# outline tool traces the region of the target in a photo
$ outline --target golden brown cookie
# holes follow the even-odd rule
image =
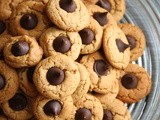
[[[5,60],[7,63],[8,64],[13,67],[18,68],[25,67],[29,67],[34,66],[39,63],[39,62],[42,58],[43,52],[42,48],[41,48],[35,38],[24,35],[25,36],[18,36],[9,38],[11,39],[10,42],[7,43],[4,48],[4,52],[3,50]]]
[[[10,100],[6,101],[3,103],[2,104],[2,108],[5,114],[11,118],[15,120],[27,120],[33,117],[33,115],[30,104],[31,104],[29,98],[26,97],[23,93],[19,92],[17,92]]]
[[[106,10],[96,5],[88,4],[86,5],[91,16],[98,22],[100,26],[104,28],[113,24],[113,25],[118,24],[116,22],[110,13]]]
[[[116,68],[121,69],[122,69],[126,68],[128,64],[130,61],[130,51],[129,44],[125,36],[125,35],[121,29],[116,25],[111,25],[107,27],[106,27],[104,31],[103,40],[103,50],[106,57],[106,58],[110,64]]]
[[[131,55],[130,56],[130,60],[131,62],[136,60],[142,55],[144,50],[146,46],[146,42],[144,34],[142,30],[137,26],[127,23],[122,23],[124,24],[118,24],[118,25],[124,33],[125,34],[130,46]]]
[[[76,89],[79,83],[80,79],[80,75],[77,67],[73,60],[65,55],[56,53],[58,54],[54,55],[53,55],[41,61],[37,66],[34,73],[33,80],[38,91],[44,96],[48,98],[58,99],[71,95]]]
[[[73,101],[71,96],[65,97],[57,100],[53,99],[49,99],[42,96],[39,96],[36,100],[34,104],[34,113],[35,115],[38,120],[71,120],[72,114],[73,114],[73,110],[74,106],[73,105]]]
[[[96,20],[91,17],[90,19],[90,23],[89,26],[86,27],[80,31],[79,30],[79,34],[80,36],[82,41],[81,54],[87,54],[92,53],[98,50],[101,46],[102,42],[102,38],[103,32],[102,28]]]
[[[8,100],[13,97],[17,90],[18,90],[19,86],[18,76],[16,70],[7,65],[4,61],[0,60],[0,103],[2,103]]]
[[[78,33],[76,32],[68,32],[55,27],[53,27],[48,29],[41,35],[40,40],[40,44],[42,47],[44,51],[44,55],[47,57],[52,55],[56,55],[57,53],[61,53],[66,55],[70,57],[74,60],[76,60],[78,57],[79,56],[82,44],[81,39]]]
[[[44,14],[44,9],[45,5],[41,2],[38,2],[30,0],[29,1],[25,1],[18,5],[14,10],[11,16],[10,20],[10,24],[9,29],[10,31],[14,36],[19,35],[28,35],[33,37],[37,37],[37,38],[41,35],[44,30],[45,29],[47,28],[49,23],[45,15]]]
[[[124,102],[130,103],[134,103],[139,101],[143,98],[148,95],[151,89],[152,83],[152,82],[149,75],[145,69],[141,67],[136,64],[132,64],[130,63],[127,67],[127,68],[121,71],[119,81],[120,91],[119,89],[118,99],[122,100]]]
[[[88,25],[89,23],[89,19],[90,17],[88,11],[86,7],[81,0],[50,0],[47,5],[46,8],[47,14],[51,21],[60,28],[67,31],[78,31],[82,29]]]
[[[87,70],[85,66],[77,62],[76,63],[76,64],[78,68],[80,75],[80,81],[78,86],[74,93],[72,95],[74,102],[78,101],[80,99],[86,94],[87,94],[88,91],[91,83],[88,70]]]
[[[110,12],[113,17],[117,22],[121,19],[122,19],[122,18],[124,14],[126,9],[125,0],[83,0],[85,4],[86,3],[89,4],[93,4],[97,5],[102,8],[105,9]]]
[[[104,105],[103,108],[103,120],[131,120],[131,115],[128,109],[124,104],[124,103],[117,99],[115,99],[111,101],[106,101],[105,107]]]
[[[80,63],[81,63],[86,67],[89,72],[91,81],[91,90],[92,90],[98,93],[104,94],[109,93],[112,88],[112,84],[114,84],[114,82],[116,79],[116,71],[108,62],[103,55],[99,52],[97,52],[90,54],[82,57],[81,61],[80,59]]]
[[[102,120],[103,116],[103,109],[101,104],[99,100],[95,97],[89,94],[86,94],[85,96],[80,99],[75,103],[76,111],[74,116],[74,120],[85,120],[83,119],[92,120]]]
[[[17,75],[19,75],[20,87],[23,92],[27,95],[31,97],[36,97],[38,94],[38,92],[33,82],[33,76],[35,68],[35,66],[33,67],[27,68],[23,68],[19,70],[19,74]]]

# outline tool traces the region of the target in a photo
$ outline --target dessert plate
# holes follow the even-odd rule
[[[150,94],[145,98],[139,102],[134,104],[128,105],[129,109],[131,113],[132,117],[133,120],[160,120],[160,0],[126,0],[126,12],[123,19],[120,21],[123,23],[127,23],[125,22],[131,23],[140,27],[143,31],[145,35],[146,39],[147,46],[142,56],[135,62],[146,69],[150,75],[152,80],[152,89]]]

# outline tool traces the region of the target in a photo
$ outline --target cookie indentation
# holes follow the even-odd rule
[[[104,115],[103,116],[103,120],[113,120],[113,116],[112,112],[106,109],[103,110]]]
[[[53,47],[56,52],[65,53],[69,51],[71,47],[71,43],[69,39],[67,37],[63,36],[60,36],[56,38],[55,39],[53,43]]]
[[[33,76],[35,68],[36,67],[32,67],[28,69],[27,72],[27,77],[29,82],[33,84]]]
[[[11,49],[12,54],[15,56],[22,56],[28,53],[29,49],[29,46],[27,42],[23,41],[19,41],[15,43],[14,43]]]
[[[136,46],[136,40],[133,36],[127,35],[126,36],[126,37],[128,41],[130,46],[130,50],[134,49]]]
[[[43,110],[44,108],[44,113],[47,115],[51,116],[55,116],[59,115],[60,111],[61,113],[62,107],[62,106],[60,102],[56,100],[52,100],[48,102],[47,102],[44,107]]]
[[[57,85],[61,84],[64,80],[65,79],[65,75],[64,71],[56,67],[53,67],[49,69],[47,73],[47,78],[48,82],[52,85]]]
[[[60,0],[60,2],[59,3],[61,8],[69,13],[71,13],[75,11],[77,7],[75,1],[73,0]]]
[[[137,77],[133,74],[131,73],[127,73],[129,74],[124,75],[121,80],[122,85],[127,89],[133,89],[137,87],[138,83]]]
[[[5,79],[0,73],[0,90],[2,90],[5,86]]]
[[[93,18],[97,20],[98,23],[102,26],[106,25],[108,21],[106,15],[107,17],[107,12],[102,13],[98,12],[96,12],[93,14]]]
[[[109,66],[104,60],[96,60],[94,64],[93,68],[96,73],[101,76],[106,74],[107,70],[108,70]]]
[[[25,14],[25,16],[24,14],[20,20],[20,23],[21,27],[27,30],[31,30],[35,28],[37,26],[38,22],[37,16],[33,14]]]
[[[82,44],[88,45],[88,44],[92,43],[93,39],[94,41],[94,36],[95,36],[93,31],[91,29],[87,28],[84,29],[79,32],[79,33],[81,37],[82,41]]]
[[[108,0],[100,0],[95,4],[105,9],[110,12],[111,10],[111,5]]]
[[[119,52],[123,52],[130,46],[127,44],[125,44],[122,40],[118,39],[116,39],[116,44],[118,48]]]
[[[10,108],[14,110],[15,111],[19,111],[25,109],[27,105],[27,101],[26,97],[22,94],[21,93],[17,93],[14,97],[9,100],[9,104]]]
[[[77,110],[75,116],[75,120],[91,120],[92,118],[92,114],[90,110],[86,108],[81,108]]]
[[[1,34],[6,30],[6,26],[4,22],[2,21],[0,21],[0,34]]]

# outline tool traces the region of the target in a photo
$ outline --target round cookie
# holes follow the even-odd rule
[[[38,94],[38,92],[33,82],[33,76],[35,68],[35,66],[33,67],[27,68],[23,68],[19,70],[19,75],[20,87],[23,92],[27,95],[31,97],[36,97]]]
[[[106,94],[111,91],[112,85],[116,79],[116,71],[107,61],[103,55],[99,52],[96,52],[91,54],[81,57],[83,58],[80,60],[80,64],[81,63],[86,67],[89,72],[91,81],[91,90],[95,91],[95,92],[103,94]]]
[[[86,94],[85,96],[75,103],[76,111],[74,116],[74,120],[86,120],[84,119],[89,120],[102,120],[103,116],[103,109],[101,104],[99,100],[95,97],[89,94]]]
[[[136,64],[132,64],[130,63],[127,67],[127,68],[121,71],[121,75],[119,79],[119,84],[120,88],[118,96],[118,99],[122,100],[124,102],[130,103],[134,103],[139,101],[143,98],[148,95],[151,89],[152,83],[152,82],[149,75],[144,68],[141,67]]]
[[[5,21],[5,20],[9,19],[13,11],[13,8],[14,10],[17,6],[19,4],[25,0],[1,0],[0,3],[0,19]]]
[[[118,25],[124,33],[125,34],[130,46],[131,55],[130,56],[130,60],[131,62],[136,60],[142,55],[144,50],[146,46],[146,42],[144,34],[142,30],[137,26],[127,23],[122,23],[124,24],[118,24]]]
[[[98,50],[101,46],[102,42],[102,38],[103,32],[102,28],[96,20],[91,17],[90,19],[90,23],[88,27],[86,27],[80,31],[79,30],[79,34],[80,36],[82,41],[81,54],[87,54],[92,53]]]
[[[103,8],[110,12],[113,17],[117,22],[121,19],[122,19],[122,18],[124,14],[126,9],[125,0],[83,0],[85,3],[90,4],[95,4],[102,8]]]
[[[77,67],[73,60],[65,55],[56,53],[58,54],[54,55],[53,55],[43,60],[37,65],[34,73],[33,80],[38,91],[44,96],[48,98],[59,99],[70,95],[75,91],[78,86],[80,79],[80,75]]]
[[[29,98],[26,97],[23,93],[17,92],[10,100],[6,101],[3,103],[2,104],[2,108],[5,114],[9,117],[15,120],[27,120],[33,117],[33,114],[31,110],[31,106],[29,106],[30,104]]]
[[[90,80],[89,73],[85,66],[77,62],[76,63],[76,64],[78,68],[80,75],[80,82],[77,88],[73,94],[72,95],[74,102],[78,101],[80,99],[86,94],[87,94],[88,91],[90,86],[91,81]]]
[[[106,58],[110,64],[116,68],[121,69],[122,69],[126,68],[128,64],[130,61],[130,51],[129,44],[125,36],[125,35],[120,28],[116,25],[111,25],[107,27],[106,27],[104,31],[103,40],[103,50],[106,57]]]
[[[49,23],[47,19],[44,14],[44,9],[45,5],[41,2],[38,2],[30,0],[31,1],[27,1],[23,2],[17,6],[14,10],[12,14],[9,23],[10,21],[10,31],[14,36],[19,35],[28,35],[33,37],[37,37],[37,38],[41,35],[45,28],[46,29],[48,27]]]
[[[0,60],[0,103],[2,103],[8,100],[13,97],[17,90],[18,90],[19,86],[18,76],[16,71],[14,71],[16,70],[12,68],[7,65],[4,61]]]
[[[77,31],[81,30],[87,26],[88,26],[89,22],[89,18],[90,18],[88,11],[86,7],[82,2],[81,0],[50,0],[47,5],[46,7],[46,11],[48,16],[52,22],[60,28],[67,31]]]
[[[105,94],[99,94],[95,92],[91,93],[97,98],[98,98],[102,105],[103,106],[105,106],[107,102],[105,101],[113,101],[117,96],[119,92],[119,84],[118,80],[115,80],[111,87],[112,87],[109,93]]]
[[[9,38],[11,39],[10,42],[8,42],[5,46],[3,51],[5,60],[7,64],[8,64],[13,67],[18,68],[25,67],[29,67],[34,66],[39,63],[39,62],[42,58],[43,52],[42,48],[40,47],[38,43],[35,39],[35,38],[24,35],[25,36],[18,36]]]
[[[124,104],[124,103],[117,99],[115,99],[111,101],[106,101],[105,107],[104,105],[103,108],[103,120],[131,120],[131,116],[129,111],[128,109]]]
[[[87,7],[90,14],[99,24],[102,28],[104,28],[108,26],[113,24],[114,25],[118,24],[116,22],[110,13],[106,10],[96,5],[88,4],[86,4]]]
[[[71,120],[71,119],[73,112],[74,107],[73,105],[73,101],[71,96],[65,97],[61,99],[56,100],[54,99],[49,99],[42,96],[39,96],[36,100],[34,104],[34,113],[35,115],[38,120]]]
[[[40,40],[40,44],[42,47],[44,51],[45,56],[47,57],[52,55],[56,55],[57,53],[61,53],[66,55],[70,57],[74,60],[76,60],[78,57],[79,56],[82,44],[81,39],[78,33],[76,32],[69,32],[61,30],[55,27],[53,27],[48,29],[41,35]]]

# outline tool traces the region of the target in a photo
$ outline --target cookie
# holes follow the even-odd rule
[[[14,71],[16,70],[12,68],[7,65],[4,61],[0,60],[0,69],[1,67],[0,72],[0,103],[2,103],[8,100],[13,97],[17,90],[18,90],[19,86],[18,76],[16,71]]]
[[[15,120],[27,120],[31,118],[32,118],[33,114],[31,110],[31,107],[28,105],[30,104],[29,100],[23,93],[17,92],[11,99],[3,103],[2,104],[2,108],[5,114],[11,118]]]
[[[126,69],[122,70],[120,74],[121,74],[120,78],[119,79],[119,84],[120,88],[118,96],[118,99],[122,100],[124,102],[130,103],[134,103],[139,101],[143,98],[148,95],[151,89],[152,83],[152,82],[149,75],[144,68],[141,67],[136,64],[132,64],[130,63],[127,67]]]
[[[19,70],[19,74],[17,75],[19,75],[20,87],[23,92],[27,95],[31,97],[36,97],[38,94],[38,92],[33,82],[33,74],[35,69],[35,65],[34,67],[27,68],[23,68]]]
[[[74,60],[76,60],[78,57],[79,56],[82,44],[81,39],[78,33],[76,32],[69,32],[61,30],[55,27],[53,27],[48,29],[41,35],[40,40],[40,44],[42,47],[44,51],[45,56],[47,57],[52,55],[56,55],[57,53],[61,53],[66,55],[70,57]]]
[[[73,60],[65,55],[56,53],[58,54],[54,55],[53,55],[43,60],[37,65],[34,73],[33,80],[38,91],[44,96],[48,98],[59,99],[70,95],[75,91],[78,86],[80,79],[80,75],[77,67]]]
[[[9,19],[13,11],[13,9],[17,7],[17,5],[24,1],[25,0],[4,0],[6,1],[2,0],[0,2],[0,20],[3,20],[4,21]]]
[[[117,96],[119,92],[119,84],[118,80],[115,80],[111,87],[112,87],[110,91],[111,92],[109,92],[106,94],[99,94],[95,92],[92,92],[93,95],[97,98],[98,98],[102,105],[103,106],[105,106],[108,100],[109,101],[113,101]]]
[[[18,36],[9,38],[11,39],[10,42],[7,43],[4,48],[3,53],[4,51],[4,56],[5,60],[7,63],[8,64],[13,67],[18,68],[25,67],[29,67],[34,66],[39,63],[39,62],[42,58],[43,52],[42,48],[39,46],[35,38],[24,35],[25,36]]]
[[[87,94],[88,91],[90,86],[91,81],[90,80],[89,73],[85,66],[77,62],[76,63],[76,64],[78,68],[80,75],[80,81],[78,86],[74,93],[72,95],[74,102],[75,102],[80,99],[86,94]]]
[[[80,64],[81,63],[86,67],[89,72],[91,81],[91,90],[92,90],[98,93],[104,94],[108,93],[111,89],[113,87],[111,87],[114,82],[116,79],[116,71],[108,62],[103,55],[100,52],[96,52],[91,54],[81,57],[83,58],[80,60]]]
[[[49,23],[47,19],[44,14],[44,9],[45,5],[41,2],[31,1],[32,0],[23,2],[16,7],[13,12],[10,18],[10,22],[9,20],[10,25],[10,29],[9,29],[13,36],[21,35],[27,35],[38,38],[47,27],[48,27]]]
[[[104,28],[108,26],[114,24],[112,25],[118,24],[116,22],[110,13],[106,10],[96,5],[88,4],[86,5],[91,16],[98,22],[100,26]]]
[[[48,16],[52,22],[60,28],[67,31],[79,31],[86,27],[89,23],[89,19],[90,17],[88,11],[86,7],[82,2],[81,0],[50,0],[47,5],[46,7],[46,11]]]
[[[103,116],[103,109],[101,104],[99,100],[95,97],[89,94],[86,94],[85,96],[75,103],[76,110],[74,118],[74,120],[85,120],[83,119],[90,120],[102,120]]]
[[[118,24],[118,25],[124,33],[125,34],[130,46],[131,55],[130,56],[130,60],[131,62],[137,60],[143,53],[146,46],[146,42],[144,34],[142,30],[137,26],[127,23],[122,23],[124,24]]]
[[[86,3],[89,4],[93,4],[97,5],[102,8],[108,10],[106,11],[110,12],[113,17],[117,22],[122,19],[122,18],[124,14],[126,9],[125,0],[82,0]]]
[[[73,114],[73,110],[74,106],[73,105],[73,101],[71,96],[65,97],[61,99],[56,100],[54,99],[49,99],[42,96],[39,96],[36,100],[34,104],[34,113],[37,119],[40,120],[71,120],[70,117],[71,119],[71,114]]]
[[[125,35],[119,27],[115,25],[111,25],[107,27],[106,27],[104,31],[103,40],[103,50],[106,57],[109,63],[116,68],[121,69],[123,69],[127,67],[127,66],[130,61],[130,51],[129,44],[125,36]]]
[[[102,42],[102,38],[103,32],[102,28],[96,20],[91,17],[90,19],[90,23],[88,27],[86,27],[80,31],[79,30],[79,34],[80,36],[82,41],[81,54],[87,54],[92,53],[98,50],[101,46]]]
[[[129,111],[125,105],[124,104],[124,103],[117,99],[112,100],[114,101],[106,101],[106,105],[104,106],[103,107],[103,120],[131,120],[131,116]]]

